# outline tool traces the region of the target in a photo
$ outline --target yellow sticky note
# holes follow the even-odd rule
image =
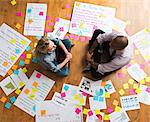
[[[19,84],[20,87],[23,87],[25,85],[23,81],[20,81]]]
[[[34,49],[37,45],[37,43],[34,43]]]
[[[32,55],[33,54],[28,54],[27,53],[26,58],[31,59]]]
[[[75,94],[73,98],[75,99],[73,100],[79,100],[80,96],[81,95],[77,94],[76,95]]]
[[[113,103],[113,105],[117,106],[119,103],[117,100],[114,100]]]
[[[140,88],[138,88],[134,91],[138,94],[142,92],[141,91]]]
[[[26,73],[27,71],[26,67],[25,66],[22,70],[23,73]]]
[[[118,106],[115,107],[115,112],[120,112],[121,108]]]
[[[46,110],[41,110],[41,116],[46,116]]]
[[[105,114],[104,113],[104,118],[102,119],[106,120],[110,120],[110,119],[109,115]]]
[[[145,80],[143,79],[138,82],[141,84],[145,84]]]
[[[18,30],[22,27],[21,26],[18,22],[15,26]]]
[[[25,45],[27,43],[26,40],[21,40],[21,44]]]
[[[129,79],[128,83],[131,84],[135,83],[134,82],[134,80],[133,79]]]
[[[146,77],[145,80],[146,82],[150,82],[150,77]]]
[[[119,92],[120,95],[124,95],[124,93],[125,93],[123,89],[122,88]]]
[[[95,110],[95,113],[96,115],[101,113],[100,110]]]
[[[32,88],[32,92],[36,93],[37,92],[37,88]]]
[[[80,104],[83,104],[84,102],[84,98],[81,98],[80,100]]]
[[[18,89],[14,92],[18,95],[22,92],[20,91],[22,90]]]
[[[16,56],[11,56],[10,59],[12,61],[14,61],[16,58]]]
[[[137,55],[139,55],[139,51],[136,49],[135,51],[134,49],[134,54]]]
[[[129,89],[129,87],[128,83],[124,83],[126,84],[123,84],[123,88],[125,89]]]
[[[83,114],[87,115],[89,110],[89,109],[84,108],[83,113]]]
[[[16,42],[16,40],[12,38],[10,41],[10,43],[15,44]]]
[[[17,2],[14,0],[12,0],[11,3],[13,6],[16,5]]]
[[[136,89],[138,88],[138,84],[133,84],[133,88]]]
[[[105,92],[105,98],[110,98],[110,94],[107,92]]]

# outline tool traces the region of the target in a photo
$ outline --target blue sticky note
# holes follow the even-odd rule
[[[6,108],[9,109],[10,109],[11,105],[11,103],[7,102],[5,105]]]
[[[29,51],[31,49],[30,46],[26,46],[28,47],[24,50]]]
[[[69,87],[70,86],[65,85],[64,88],[65,91],[68,91]]]
[[[36,106],[34,105],[32,109],[35,113],[36,110]]]
[[[98,96],[94,96],[93,100],[94,99],[96,101],[98,101]]]
[[[18,70],[14,70],[14,74],[18,75],[19,71]]]
[[[38,58],[34,57],[32,58],[32,62],[37,63],[37,59]]]
[[[23,60],[20,60],[20,64],[19,62],[20,66],[24,66],[25,65]]]
[[[18,54],[20,53],[20,49],[16,49],[15,53]]]
[[[27,13],[31,13],[31,9],[29,9],[28,8]]]
[[[104,97],[99,97],[99,101],[102,102],[104,101]]]
[[[14,96],[10,98],[11,103],[14,103],[16,100],[15,96]]]
[[[100,89],[99,92],[100,95],[98,96],[102,96],[104,92],[103,93],[103,89]]]

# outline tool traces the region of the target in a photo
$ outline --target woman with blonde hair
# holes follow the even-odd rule
[[[68,63],[71,59],[72,58],[72,54],[70,52],[71,46],[72,48],[71,41],[69,39],[65,39],[61,41],[61,40],[56,38],[50,37],[42,37],[39,41],[36,47],[35,52],[35,53],[37,57],[38,63],[44,67],[45,68],[61,76],[67,76],[69,73]]]

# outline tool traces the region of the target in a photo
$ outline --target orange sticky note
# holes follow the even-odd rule
[[[17,65],[13,65],[12,68],[14,70],[15,70],[19,67]]]
[[[10,75],[14,72],[10,69],[9,71],[8,71],[9,76]]]
[[[119,103],[117,100],[114,100],[113,103],[113,105],[117,106]]]
[[[106,82],[102,81],[101,84],[101,86],[105,86],[106,84]]]
[[[15,26],[18,30],[22,27],[21,26],[18,22]]]
[[[0,100],[2,103],[5,103],[7,99],[7,98],[3,96]]]
[[[7,61],[4,61],[2,65],[5,67],[7,67],[8,63]]]
[[[35,87],[39,86],[38,85],[38,84],[35,80],[32,85]]]
[[[41,116],[46,116],[46,110],[41,110]]]
[[[30,64],[30,60],[28,59],[26,59],[24,63],[26,64]]]
[[[24,93],[27,94],[29,94],[30,90],[29,89],[25,89]]]

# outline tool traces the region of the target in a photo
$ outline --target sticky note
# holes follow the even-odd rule
[[[23,60],[20,60],[19,64],[20,66],[24,66],[25,64]]]
[[[32,92],[36,93],[37,92],[37,88],[32,88]]]
[[[106,120],[110,120],[110,119],[109,115],[105,114],[104,115],[103,119]]]
[[[27,59],[23,62],[26,64],[30,64],[30,60],[28,59]]]
[[[134,54],[137,55],[139,55],[139,51],[136,49],[135,51],[134,49]]]
[[[145,84],[145,80],[143,79],[138,82],[141,84]]]
[[[22,13],[21,12],[17,12],[16,15],[18,16],[22,16]]]
[[[21,56],[21,58],[26,58],[26,54],[23,53]]]
[[[70,14],[66,14],[66,16],[67,18],[71,18],[71,14],[69,13]]]
[[[17,23],[15,26],[18,30],[22,27],[21,24]]]
[[[67,9],[70,8],[70,4],[66,4],[66,7]]]
[[[14,44],[16,43],[16,40],[12,38],[10,41],[13,45]]]
[[[39,12],[39,15],[42,16],[45,14],[43,12]]]
[[[33,54],[28,54],[27,53],[26,58],[31,59],[32,55]]]
[[[129,89],[129,87],[128,83],[124,83],[126,84],[123,84],[123,88],[125,89]]]
[[[53,26],[53,22],[48,22],[48,26]]]
[[[27,43],[26,40],[21,40],[21,44],[25,45]]]
[[[20,53],[20,49],[16,49],[15,52],[17,54],[19,54]]]
[[[84,102],[84,98],[81,98],[80,100],[80,104],[83,104]]]
[[[64,29],[63,27],[62,27],[60,27],[60,31],[62,31],[63,33]]]
[[[119,78],[123,78],[124,76],[124,74],[122,73],[117,73],[117,77]]]
[[[91,116],[93,115],[93,113],[91,109],[89,112],[88,110],[88,115]]]
[[[93,99],[96,101],[98,101],[98,96],[94,96]]]
[[[150,87],[147,87],[146,90],[149,94],[150,92]]]
[[[38,85],[38,84],[35,80],[32,85],[32,86],[37,87]]]
[[[12,96],[10,99],[11,103],[14,103],[16,100],[15,96]]]
[[[10,56],[10,60],[13,62],[16,58],[16,56]]]
[[[12,104],[8,102],[5,104],[5,107],[8,109],[10,109],[10,108]]]
[[[25,94],[29,94],[30,90],[29,89],[25,89],[24,92]]]
[[[62,93],[61,94],[62,99],[64,97],[66,97],[66,93],[64,92]]]
[[[32,100],[35,98],[35,94],[30,94],[28,98]]]
[[[85,108],[84,107],[83,114],[87,115],[89,110]]]
[[[107,92],[105,92],[105,98],[110,98],[110,94]]]
[[[27,13],[31,13],[31,11],[33,10],[29,9],[28,8]]]
[[[18,95],[22,92],[20,91],[22,90],[18,89],[14,92]]]
[[[10,76],[13,72],[14,71],[10,69],[8,72],[8,73]]]
[[[128,82],[129,84],[133,84],[134,82],[134,80],[133,79],[129,79]]]
[[[74,100],[79,100],[80,96],[81,95],[78,94],[74,95]]]
[[[96,115],[101,113],[100,110],[95,110],[95,113]]]
[[[30,45],[29,47],[28,45],[25,50],[28,51],[31,49]]]
[[[8,62],[6,61],[4,61],[2,65],[5,67],[7,67],[8,66]]]
[[[102,122],[98,120],[102,120],[102,115],[98,114],[100,115],[95,115],[99,118],[98,119],[97,121],[94,122]]]
[[[130,91],[130,95],[135,95],[136,94],[135,89],[131,89]]]
[[[124,95],[124,93],[125,93],[123,89],[122,88],[119,92],[120,95]]]
[[[99,101],[102,102],[104,101],[104,97],[99,97]]]
[[[77,107],[75,111],[76,113],[77,114],[78,114],[82,111],[78,108]]]
[[[19,67],[17,65],[13,65],[12,68],[14,70],[15,70]]]
[[[46,20],[50,20],[50,16],[46,16]]]
[[[113,105],[117,106],[119,103],[117,100],[114,100],[113,103]]]
[[[146,77],[145,80],[146,82],[150,82],[150,77]]]
[[[22,70],[23,73],[26,73],[27,71],[26,67],[25,66]]]
[[[138,84],[133,84],[133,88],[136,89],[138,88]]]
[[[32,62],[37,63],[37,59],[38,58],[34,57],[32,58]]]
[[[55,20],[55,22],[59,22],[59,18],[56,17]]]
[[[115,107],[115,112],[120,112],[121,108],[118,106]]]
[[[138,88],[134,91],[138,94],[142,92],[141,91],[140,88]]]
[[[106,82],[102,81],[101,83],[101,87],[102,85],[104,87],[106,84]]]
[[[28,21],[29,24],[32,24],[34,22],[32,21],[34,20],[30,19]]]
[[[69,87],[70,86],[65,85],[64,88],[65,91],[68,91]]]
[[[19,84],[20,87],[23,87],[25,85],[23,81],[20,81]]]
[[[84,92],[82,92],[83,97],[84,96],[87,96],[88,94]]]
[[[18,75],[19,73],[19,71],[18,70],[14,70],[14,74]]]
[[[46,110],[42,110],[40,111],[41,115],[42,116],[46,116]]]
[[[108,107],[107,110],[107,111],[109,114],[113,112],[113,109]]]
[[[11,3],[13,6],[17,4],[18,3],[14,0],[12,0]]]
[[[3,96],[0,100],[2,103],[5,103],[7,99],[7,98]]]
[[[41,74],[37,73],[36,76],[36,78],[40,78],[41,76]]]

